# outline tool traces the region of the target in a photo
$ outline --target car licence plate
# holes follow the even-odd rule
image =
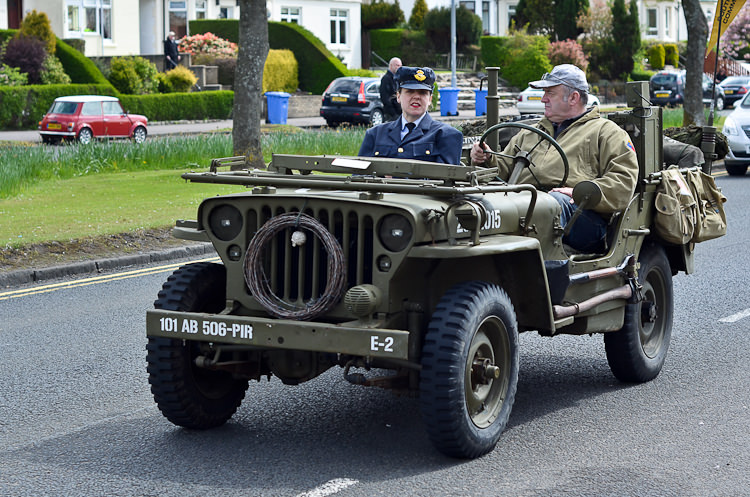
[[[541,100],[541,97],[537,96],[529,96],[527,100],[532,101],[532,100],[537,101]]]
[[[670,93],[668,92],[656,92],[655,95],[658,98],[668,98],[670,95]]]
[[[733,94],[734,92],[734,90],[729,89],[725,89],[724,92],[726,94]]]
[[[48,123],[47,128],[49,130],[60,130],[61,128],[61,124],[57,123]]]
[[[332,96],[331,99],[334,102],[345,102],[347,101],[347,97],[339,96]]]

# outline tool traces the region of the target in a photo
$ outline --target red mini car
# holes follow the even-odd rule
[[[117,97],[92,95],[58,97],[39,124],[38,128],[44,143],[56,143],[63,139],[75,139],[84,144],[91,142],[95,138],[113,137],[118,138],[131,138],[137,143],[141,143],[147,138],[147,126],[148,120],[145,116],[125,113]]]

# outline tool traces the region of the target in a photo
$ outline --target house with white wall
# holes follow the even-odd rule
[[[163,42],[169,32],[174,31],[178,39],[188,34],[188,21],[196,19],[239,19],[239,0],[0,0],[0,29],[18,28],[23,15],[34,10],[47,13],[53,30],[59,38],[79,38],[85,41],[85,56],[155,55],[163,53]],[[311,31],[337,56],[350,68],[361,67],[361,0],[267,0],[268,20],[294,22]]]

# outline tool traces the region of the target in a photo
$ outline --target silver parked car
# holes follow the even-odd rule
[[[518,95],[517,108],[519,114],[544,114],[544,103],[540,102],[545,92],[541,89],[536,89],[528,87]],[[599,98],[592,94],[589,95],[587,107],[599,106],[600,104]]]
[[[729,115],[724,122],[723,131],[727,138],[729,146],[729,151],[724,160],[726,170],[729,175],[736,176],[741,176],[745,174],[750,163],[750,94],[747,94]]]

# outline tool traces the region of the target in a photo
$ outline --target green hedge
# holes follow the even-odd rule
[[[3,30],[0,30],[0,44],[1,46],[4,42],[13,37],[18,30],[14,29],[7,29]]]
[[[501,67],[507,59],[509,54],[506,37],[490,36],[482,36],[480,40],[481,57],[486,67]]]
[[[9,87],[0,86],[0,129],[34,129],[52,104],[55,98],[62,96],[84,94],[115,95],[116,91],[111,85],[92,85],[73,84],[69,85],[33,85]]]
[[[136,95],[120,95],[119,97],[125,110],[132,113],[145,115],[151,121],[197,120],[210,119],[227,119],[231,117],[234,92],[230,91],[208,91],[204,92]]]
[[[376,53],[388,62],[393,57],[404,57],[403,46],[404,29],[377,29],[369,31],[371,50]]]
[[[299,65],[298,77],[301,89],[315,94],[322,94],[333,79],[349,74],[346,66],[327,49],[323,43],[309,31],[293,23],[268,22],[269,36],[269,48],[276,49],[289,49],[294,53]]]
[[[210,32],[219,37],[235,43],[239,43],[239,21],[235,19],[201,19],[189,21],[189,35],[202,34]]]
[[[309,31],[294,23],[268,22],[269,49],[288,49],[292,51],[299,64],[299,81],[300,89],[315,94],[321,94],[332,80],[348,74],[347,67],[327,49],[324,43]],[[239,20],[195,20],[189,22],[189,28],[191,35],[209,32],[231,41],[237,42],[239,38]]]
[[[77,50],[59,39],[57,39],[56,46],[56,55],[61,62],[66,73],[70,76],[73,83],[84,84],[98,84],[109,85],[110,83],[92,61]]]

